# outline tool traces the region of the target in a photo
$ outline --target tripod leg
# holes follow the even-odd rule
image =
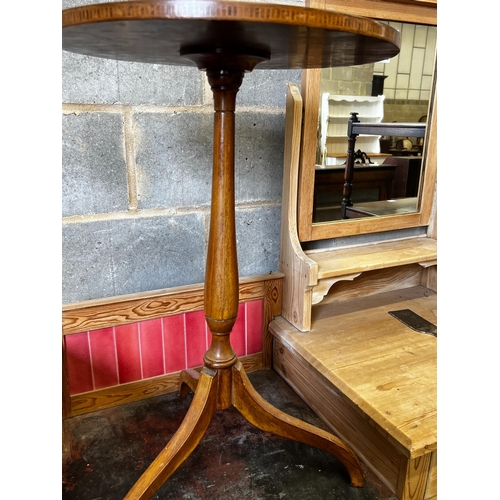
[[[199,380],[200,374],[199,372],[193,369],[186,369],[181,372],[180,377],[180,384],[179,393],[181,397],[186,397],[190,389],[194,393],[196,392],[196,388],[198,384]]]
[[[350,476],[351,486],[362,487],[364,482],[360,465],[356,456],[340,439],[333,435],[287,414],[272,406],[257,393],[251,384],[239,361],[233,368],[233,406],[253,425],[261,430],[318,448],[329,453],[338,459],[346,468]]]
[[[126,496],[124,500],[149,500],[161,486],[176,470],[195,448],[204,435],[216,410],[218,381],[217,372],[204,367],[202,370],[192,402],[186,415],[181,425],[169,442],[135,484]]]

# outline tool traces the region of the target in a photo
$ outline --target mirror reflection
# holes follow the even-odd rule
[[[321,75],[317,146],[314,190],[313,223],[330,222],[344,219],[341,209],[348,145],[347,133],[349,116],[355,111],[360,122],[391,123],[426,123],[432,84],[436,43],[436,27],[393,22],[387,23],[401,32],[402,40],[400,53],[392,59],[369,65],[323,69]],[[424,165],[422,157],[424,138],[394,135],[367,135],[361,134],[356,137],[353,175],[350,198],[360,217],[413,213],[417,211],[419,190]]]

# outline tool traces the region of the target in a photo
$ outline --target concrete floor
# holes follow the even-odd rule
[[[398,500],[364,467],[366,485],[362,488],[350,488],[346,470],[335,458],[320,450],[262,432],[251,425],[234,408],[216,413],[206,434],[196,449],[152,498],[156,499],[226,500],[282,500]],[[63,457],[63,500],[121,500],[130,488],[165,445],[181,423],[193,396],[182,398],[175,393],[67,419],[65,423],[72,450]],[[327,430],[326,426],[273,370],[250,373],[249,377],[258,392],[273,405],[289,414]]]

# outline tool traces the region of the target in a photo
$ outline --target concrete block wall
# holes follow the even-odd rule
[[[418,122],[423,116],[427,116],[428,113],[429,101],[392,99],[384,101],[384,121],[390,122],[394,121],[405,122]]]
[[[366,65],[330,68],[325,68],[321,70],[320,93],[326,92],[335,95],[371,95],[374,64],[367,64]]]
[[[63,303],[67,303],[203,282],[209,223],[209,205],[211,185],[213,100],[205,75],[194,68],[140,64],[101,59],[63,52],[62,61],[62,253]],[[297,70],[256,72],[246,74],[237,101],[236,127],[236,226],[240,276],[264,274],[279,270],[280,227],[286,92],[288,81],[300,84],[301,72]],[[63,8],[98,2],[63,0]],[[303,1],[280,2],[303,6]]]

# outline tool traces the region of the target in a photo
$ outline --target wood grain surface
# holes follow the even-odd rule
[[[430,238],[412,238],[371,244],[354,247],[341,248],[322,252],[311,252],[307,255],[319,264],[318,277],[320,279],[377,269],[381,269],[416,263],[435,262],[437,258],[437,241]]]
[[[307,333],[300,332],[280,316],[270,324],[270,331],[275,337],[273,367],[335,432],[355,451],[363,462],[402,500],[431,500],[437,498],[437,421],[436,338],[413,330],[390,315],[389,310],[410,309],[431,322],[437,324],[437,294],[422,286],[415,286],[349,300],[325,301],[313,309],[312,329]]]
[[[359,299],[327,304],[316,309],[311,331],[305,334],[298,331],[280,317],[271,324],[272,333],[290,346],[362,410],[368,416],[402,445],[407,451],[409,458],[414,458],[437,447],[436,405],[436,349],[437,341],[435,337],[414,331],[387,313],[391,310],[410,309],[434,324],[437,324],[437,306],[435,293],[423,287],[414,287],[403,290],[398,290]]]
[[[86,301],[64,305],[62,309],[62,315],[63,335],[120,325],[167,316],[195,311],[203,309],[204,285],[196,284],[167,289]],[[250,278],[241,278],[239,288],[239,302],[245,302],[265,297],[265,289],[267,280],[278,280],[283,277],[283,273],[272,273],[268,275],[257,275]]]
[[[244,69],[236,55],[257,55],[262,58],[256,69],[292,69],[342,66],[364,64],[392,57],[399,52],[401,37],[399,32],[385,24],[363,17],[356,17],[346,14],[288,5],[277,5],[260,3],[200,0],[146,0],[88,5],[65,10],[62,16],[62,45],[64,50],[94,56],[127,61],[162,64],[200,66],[189,55],[218,52],[217,67],[228,69]]]

